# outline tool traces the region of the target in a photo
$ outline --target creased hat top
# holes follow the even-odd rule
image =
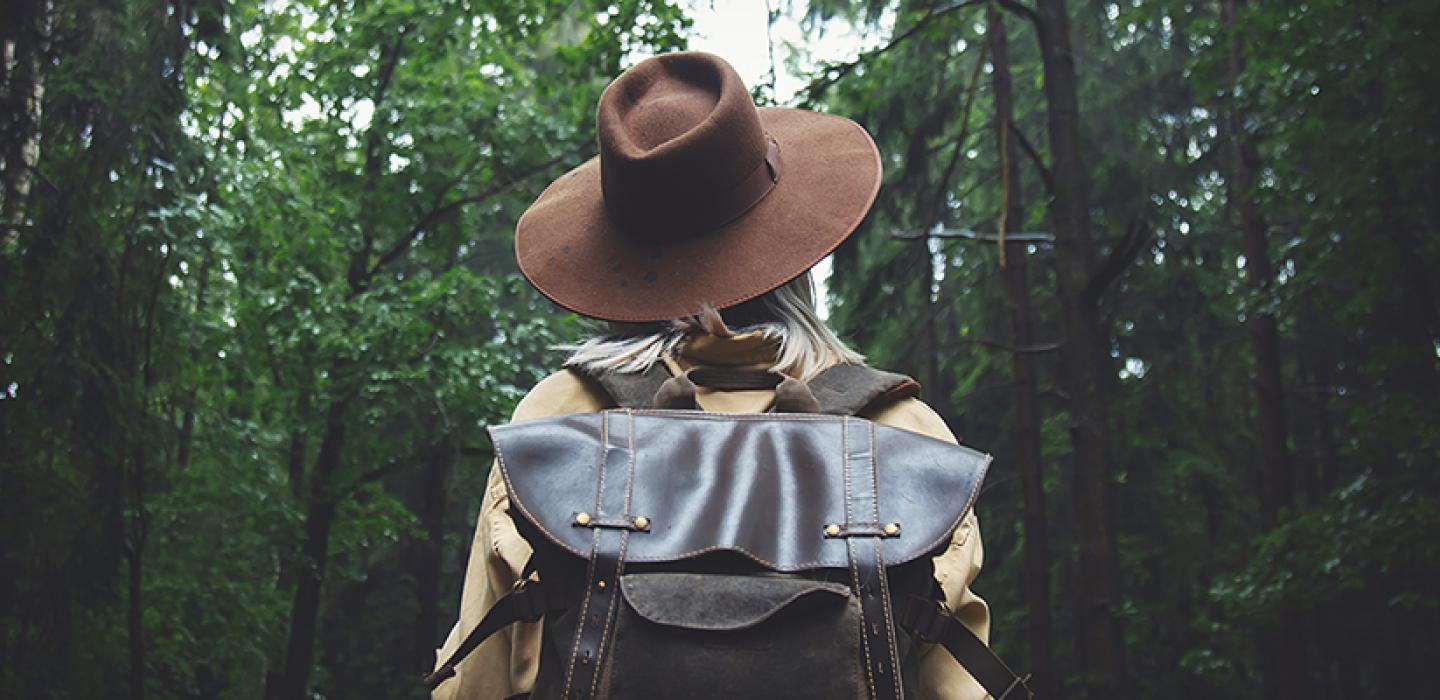
[[[599,155],[555,180],[517,223],[516,251],[521,270],[537,289],[562,306],[587,316],[616,321],[661,321],[694,314],[705,304],[721,309],[761,295],[798,276],[841,243],[860,223],[878,191],[881,172],[878,150],[864,129],[847,119],[804,110],[756,107],[741,78],[725,60],[705,52],[680,52],[647,59],[620,76],[603,92],[596,109]]]
[[[705,234],[738,217],[766,195],[778,179],[778,157],[765,158],[773,143],[766,135],[758,113],[737,72],[727,63],[707,54],[681,53],[658,58],[638,65],[609,86],[598,103],[597,120],[604,201],[610,214],[635,230],[668,237],[684,237]]]

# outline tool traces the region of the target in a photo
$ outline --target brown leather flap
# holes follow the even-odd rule
[[[883,559],[888,566],[909,561],[943,546],[972,504],[990,461],[988,454],[858,418],[812,414],[714,414],[695,411],[632,411],[626,436],[610,436],[610,444],[630,454],[604,456],[609,411],[526,421],[490,429],[513,509],[556,545],[582,558],[590,553],[596,523],[646,521],[646,531],[630,533],[625,560],[632,562],[669,562],[723,550],[741,554],[775,571],[849,567],[845,537],[826,537],[826,525],[898,525],[897,535],[879,539]],[[878,512],[855,512],[847,483],[846,454],[874,442],[862,457],[874,459]],[[595,503],[604,463],[611,465],[604,479],[632,479],[627,513],[597,513]]]
[[[655,624],[694,630],[733,631],[754,627],[773,617],[782,610],[800,601],[823,599],[827,602],[843,604],[850,597],[850,588],[844,584],[790,577],[773,576],[676,573],[640,573],[621,576],[621,587],[625,600],[639,616]]]

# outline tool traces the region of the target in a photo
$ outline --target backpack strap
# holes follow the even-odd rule
[[[663,362],[656,361],[647,371],[636,373],[602,372],[588,374],[574,368],[570,370],[598,382],[619,408],[648,408],[652,406],[652,400],[661,386],[670,376],[668,369]]]
[[[897,622],[922,641],[941,644],[986,690],[996,700],[1033,700],[1034,694],[1028,686],[1029,676],[1020,676],[1013,671],[977,636],[933,601],[915,597],[906,600],[897,612]]]
[[[844,537],[852,578],[852,588],[860,602],[862,654],[861,660],[866,672],[865,678],[871,700],[901,700],[904,696],[896,641],[888,573],[885,567],[883,530],[875,529]],[[876,473],[874,423],[848,417],[843,419],[844,468],[846,519],[841,531],[857,523],[874,524],[882,522]]]
[[[607,642],[619,605],[620,576],[624,573],[627,545],[632,529],[644,528],[633,514],[628,512],[635,473],[633,416],[626,412],[602,413],[601,435],[604,442],[597,481],[593,513],[579,512],[574,522],[576,526],[593,528],[593,534],[583,598],[576,617],[576,629],[562,697],[596,698],[602,676],[601,669],[607,669],[607,655],[611,650]]]
[[[879,370],[859,364],[844,363],[832,366],[822,371],[807,384],[818,405],[818,412],[833,415],[855,415],[874,405],[884,404],[920,395],[920,384],[908,376]],[[663,363],[657,362],[647,370],[639,373],[604,372],[584,375],[600,384],[618,406],[625,408],[651,408],[658,391],[671,379],[668,369]],[[758,386],[727,386],[728,375],[742,375],[741,371],[724,371],[712,368],[696,368],[710,379],[694,382],[723,389],[744,388],[762,388]]]
[[[522,579],[512,591],[499,599],[484,616],[478,625],[470,631],[454,652],[433,672],[425,676],[422,682],[431,691],[456,674],[455,667],[487,639],[499,631],[517,622],[532,622],[540,620],[547,611],[564,610],[564,602],[553,596],[547,596],[543,585],[538,581]]]
[[[904,375],[882,371],[859,364],[844,363],[832,366],[822,371],[808,383],[811,390],[819,404],[819,412],[834,415],[856,415],[871,406],[917,396],[920,392],[920,385],[913,379]]]

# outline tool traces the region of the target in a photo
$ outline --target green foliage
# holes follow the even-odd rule
[[[1434,147],[1440,102],[1420,84],[1435,72],[1420,60],[1437,24],[1435,3],[1241,3],[1233,35],[1221,20],[1219,2],[1068,2],[1097,260],[1105,257],[1131,221],[1142,221],[1154,237],[1100,300],[1109,355],[1106,423],[1112,451],[1123,599],[1113,605],[1126,634],[1127,697],[1254,697],[1272,673],[1260,655],[1257,630],[1298,610],[1301,627],[1291,633],[1311,665],[1311,698],[1373,697],[1414,688],[1389,658],[1426,666],[1439,622],[1429,584],[1440,568],[1432,540],[1440,397],[1435,288],[1427,271],[1437,266]],[[854,66],[820,68],[803,100],[859,120],[875,135],[887,160],[886,186],[868,224],[836,254],[831,319],[875,362],[921,377],[928,399],[963,438],[997,457],[979,507],[986,525],[987,569],[977,586],[997,613],[994,643],[1024,666],[1030,640],[1021,573],[1023,545],[1008,313],[995,243],[963,239],[896,240],[941,227],[994,233],[1005,202],[988,65],[984,65],[970,109],[971,71],[985,56],[986,4],[809,2],[812,19],[838,18],[871,28],[892,17],[894,29]],[[1040,390],[1056,669],[1063,698],[1078,695],[1089,670],[1079,666],[1077,500],[1066,380],[1052,353],[1038,353]],[[1274,529],[1262,528],[1255,483],[1260,458],[1248,321],[1265,313],[1279,321],[1294,503]],[[1017,132],[1035,152],[1020,163],[1026,217],[1009,231],[1053,231],[1049,210],[1046,98],[1035,29],[1025,14],[1006,11]],[[1031,313],[1038,343],[1063,343],[1050,245],[1029,248]],[[1267,222],[1276,283],[1261,291],[1247,285],[1237,197],[1252,194]],[[1239,193],[1230,183],[1236,138],[1258,139],[1262,164],[1254,193]],[[1231,39],[1240,44],[1244,67],[1238,86],[1231,78]]]
[[[690,23],[676,2],[539,0],[144,2],[25,0],[0,30],[7,54],[0,85],[0,410],[0,697],[261,697],[297,671],[314,697],[409,697],[450,622],[490,455],[485,434],[556,361],[550,348],[587,330],[532,291],[514,270],[512,223],[549,179],[593,153],[593,106],[605,83],[638,56],[684,46]],[[1232,31],[1213,2],[1068,2],[1098,259],[1138,220],[1154,237],[1101,297],[1116,517],[1129,697],[1256,697],[1268,676],[1256,630],[1295,618],[1317,698],[1400,696],[1435,656],[1440,397],[1440,302],[1428,271],[1440,266],[1434,42],[1440,7],[1425,1],[1242,3]],[[914,374],[960,437],[998,456],[981,504],[988,558],[977,590],[993,604],[995,645],[1024,666],[1033,611],[1020,591],[1024,539],[1007,298],[994,241],[912,238],[940,227],[994,232],[1003,205],[984,3],[819,1],[804,6],[811,33],[847,21],[877,36],[878,49],[818,70],[800,103],[856,118],[874,134],[887,163],[883,192],[866,225],[835,254],[830,320],[877,365]],[[1093,672],[1078,663],[1075,414],[1053,347],[1063,341],[1051,244],[1028,248],[1048,526],[1056,677],[1066,698]],[[1279,323],[1294,499],[1271,528],[1261,526],[1250,320],[1268,313]],[[1017,136],[1029,151],[1018,163],[1025,214],[1009,231],[1050,232],[1044,78],[1034,30],[1024,15],[1006,11]],[[1276,280],[1266,289],[1247,286],[1237,202],[1249,194],[1266,220]],[[1239,138],[1257,141],[1261,164],[1253,192],[1237,192],[1231,174]],[[287,670],[293,631],[310,626],[313,663]],[[1231,41],[1243,48],[1244,70],[1232,80]],[[297,602],[313,576],[319,604]]]
[[[3,258],[4,389],[0,433],[7,444],[3,516],[5,595],[0,696],[93,697],[145,692],[162,697],[255,697],[275,691],[295,626],[319,626],[316,670],[301,669],[319,695],[407,697],[448,625],[488,464],[484,426],[504,421],[525,390],[554,367],[553,344],[573,338],[578,328],[520,281],[510,254],[510,227],[538,188],[591,149],[594,99],[630,56],[681,46],[688,20],[669,2],[582,3],[453,1],[437,3],[30,3],[26,21],[6,33],[24,70],[6,74],[7,95],[43,86],[43,118],[7,120],[5,142],[39,144],[28,193],[25,162],[6,146]],[[322,581],[319,607],[296,603],[303,580],[317,569]]]

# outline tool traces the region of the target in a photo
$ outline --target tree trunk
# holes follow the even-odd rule
[[[190,465],[199,386],[193,385],[188,388],[183,402],[184,406],[178,443],[177,467],[181,470],[186,470]],[[205,307],[211,268],[213,264],[213,255],[207,255],[198,271],[198,285],[194,313],[197,318]],[[189,355],[191,366],[200,365],[200,351],[197,343],[191,350]]]
[[[303,700],[307,697],[308,683],[313,662],[322,591],[327,563],[329,539],[337,505],[331,482],[341,463],[341,454],[346,436],[345,417],[352,396],[344,396],[333,400],[327,412],[326,426],[310,487],[300,565],[296,574],[296,589],[292,607],[290,631],[286,651],[285,669],[276,696],[282,700]],[[337,366],[330,374],[337,380],[341,374]]]
[[[1260,461],[1257,471],[1260,507],[1259,518],[1262,531],[1270,531],[1278,524],[1282,510],[1293,507],[1293,502],[1277,321],[1264,298],[1270,292],[1274,275],[1268,249],[1266,222],[1253,196],[1258,173],[1263,166],[1255,141],[1249,137],[1239,110],[1232,99],[1229,112],[1233,170],[1228,186],[1230,200],[1238,205],[1246,264],[1246,283],[1261,302],[1253,307],[1247,321],[1255,365],[1255,383]],[[1294,609],[1282,610],[1278,620],[1259,631],[1264,678],[1264,695],[1270,699],[1311,698],[1306,686],[1305,639],[1301,617]],[[1238,39],[1233,35],[1237,11],[1243,0],[1225,0],[1222,6],[1222,22],[1232,33],[1229,46],[1229,68],[1231,81],[1238,85],[1246,67]]]
[[[42,2],[6,3],[16,16],[9,17],[15,28],[0,43],[3,64],[0,68],[0,102],[6,123],[0,125],[0,134],[5,137],[4,153],[0,153],[0,222],[0,247],[16,244],[26,220],[26,206],[34,181],[34,169],[39,163],[41,144],[41,125],[45,83],[42,66],[52,32],[54,12],[50,0]]]
[[[1105,383],[1110,364],[1096,290],[1091,283],[1095,262],[1088,197],[1088,177],[1081,157],[1079,112],[1075,69],[1065,0],[1039,0],[1035,21],[1042,57],[1054,191],[1050,209],[1056,236],[1056,267],[1064,345],[1061,355],[1064,378],[1070,395],[1071,434],[1077,495],[1076,526],[1079,556],[1076,577],[1078,659],[1084,672],[1082,697],[1105,698],[1122,696],[1120,683],[1125,675],[1123,636],[1118,610],[1121,602],[1120,579],[1114,517],[1110,503],[1113,478],[1106,425],[1107,406]]]
[[[433,452],[424,469],[419,519],[426,534],[425,539],[416,543],[416,555],[414,559],[417,605],[415,636],[413,644],[413,670],[423,674],[433,669],[439,619],[439,603],[445,530],[444,517],[447,505],[449,476],[454,465],[455,451],[448,437]]]
[[[298,384],[293,426],[287,450],[287,465],[288,486],[297,504],[305,497],[305,460],[312,406],[311,389],[308,381],[300,380]],[[286,658],[271,657],[264,684],[266,700],[274,700],[280,696],[280,689],[284,684],[286,665]],[[298,564],[292,558],[287,557],[281,560],[276,579],[276,590],[286,590],[295,585],[295,572],[303,563]],[[280,376],[277,369],[276,383],[280,385]]]
[[[1004,280],[1010,316],[1016,429],[1017,465],[1021,482],[1024,545],[1022,571],[1022,587],[1028,611],[1028,638],[1031,654],[1029,671],[1033,674],[1032,689],[1042,698],[1056,697],[1051,641],[1049,562],[1037,393],[1036,370],[1032,355],[1025,350],[1033,343],[1026,244],[1005,242]],[[1005,191],[1003,218],[998,230],[1002,239],[1010,230],[1022,226],[1025,219],[1018,144],[1009,132],[1013,109],[1013,101],[1006,32],[1000,12],[992,5],[987,11],[995,108],[995,123],[1001,163],[1000,180]]]
[[[145,696],[145,663],[143,585],[143,564],[146,535],[144,482],[146,462],[143,443],[135,449],[132,479],[135,499],[131,521],[132,528],[127,541],[128,579],[127,624],[129,675],[129,700],[142,700]]]

